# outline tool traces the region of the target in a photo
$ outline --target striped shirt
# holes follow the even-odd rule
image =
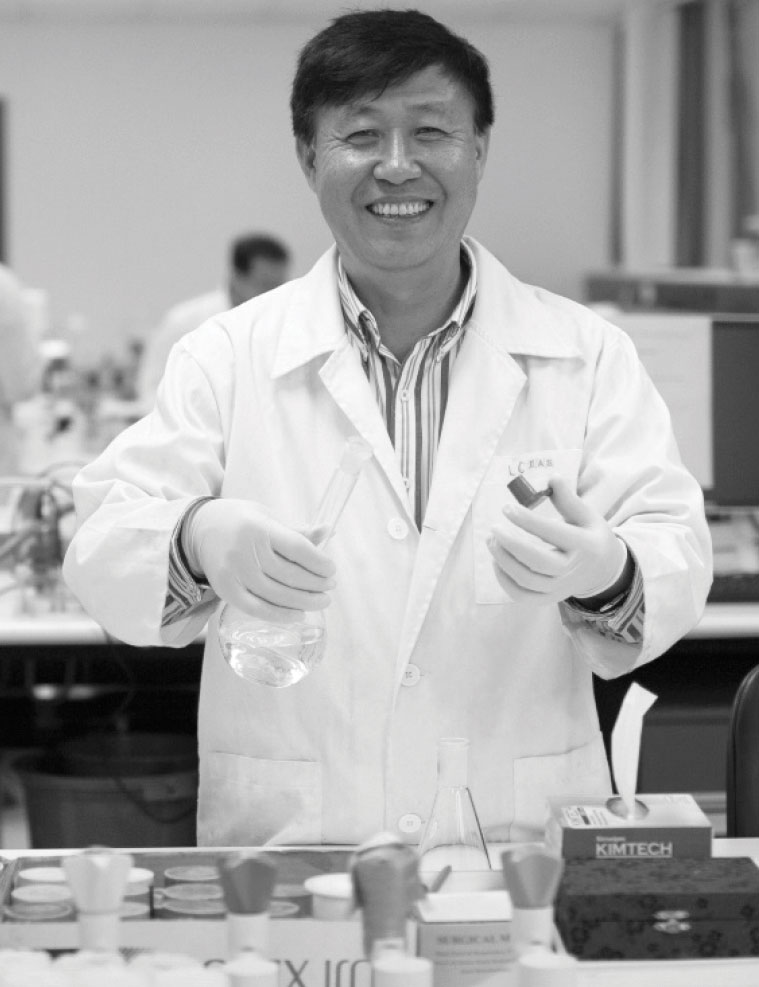
[[[402,362],[383,344],[375,317],[356,295],[339,257],[337,280],[345,328],[351,343],[358,350],[364,371],[372,388],[394,447],[414,518],[420,531],[426,509],[454,366],[476,298],[477,272],[475,257],[463,240],[461,250],[462,268],[467,277],[464,289],[450,316],[442,326],[419,339]],[[634,574],[629,589],[599,611],[589,611],[572,601],[562,604],[605,636],[629,643],[640,643],[644,619],[643,583],[638,562],[634,560]],[[191,573],[181,550],[180,527],[208,497],[193,502],[178,523],[171,541],[167,592],[162,621],[164,627],[208,604],[214,595],[210,587]]]
[[[350,340],[360,353],[364,370],[372,387],[394,448],[417,527],[421,529],[428,499],[439,441],[445,415],[452,371],[463,340],[465,327],[474,306],[477,276],[475,258],[467,245],[462,243],[461,258],[467,281],[461,296],[448,320],[441,327],[420,338],[402,363],[383,344],[375,318],[357,297],[341,262],[338,258],[338,286],[345,325]]]

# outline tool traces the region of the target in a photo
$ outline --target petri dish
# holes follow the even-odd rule
[[[18,872],[16,879],[16,885],[21,886],[29,884],[65,884],[67,881],[65,873],[62,867],[50,866],[38,866],[23,869]]]
[[[205,918],[222,917],[226,915],[226,906],[222,900],[196,899],[194,900],[164,900],[158,913],[160,918],[169,919],[192,918]]]
[[[171,885],[164,887],[163,892],[164,899],[179,901],[210,900],[222,900],[224,891],[219,883],[190,882]]]
[[[5,919],[9,921],[28,922],[47,922],[62,921],[73,917],[74,913],[72,905],[63,902],[55,903],[42,903],[21,903],[4,907],[3,912]]]
[[[13,904],[23,903],[28,904],[51,903],[72,902],[72,895],[70,889],[66,886],[58,884],[30,884],[14,888],[11,892],[11,900]]]
[[[218,882],[219,878],[218,867],[210,865],[184,865],[170,867],[164,871],[164,879],[167,885],[172,884],[187,883]]]

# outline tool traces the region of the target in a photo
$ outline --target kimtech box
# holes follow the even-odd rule
[[[636,812],[633,819],[619,813],[620,798],[570,796],[549,799],[550,816],[546,829],[546,845],[567,859],[576,858],[614,859],[621,858],[706,858],[712,855],[712,824],[691,794],[669,794],[655,793],[636,796]]]

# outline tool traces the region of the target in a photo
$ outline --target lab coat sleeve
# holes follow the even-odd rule
[[[223,475],[224,417],[207,372],[181,341],[172,351],[153,411],[120,434],[95,461],[81,470],[73,484],[77,529],[64,559],[64,578],[87,612],[113,636],[133,645],[185,646],[198,635],[210,614],[208,605],[167,627],[160,626],[167,589],[170,538],[178,521],[191,502],[199,496],[220,494]],[[231,352],[227,336],[219,329],[213,340],[215,370],[226,361],[231,375]]]
[[[561,606],[562,621],[577,651],[601,678],[614,678],[662,654],[698,623],[703,613],[712,577],[712,553],[701,488],[682,462],[672,430],[668,409],[638,358],[632,340],[615,327],[602,324],[603,338],[587,418],[586,437],[578,482],[578,494],[599,509],[635,556],[643,577],[645,616],[643,641],[635,646],[604,637],[567,607]]]

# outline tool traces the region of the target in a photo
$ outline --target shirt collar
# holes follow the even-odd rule
[[[337,282],[341,305],[347,330],[353,333],[359,344],[363,355],[366,356],[366,347],[370,346],[377,351],[384,350],[376,320],[371,312],[358,297],[348,277],[341,259],[338,254]],[[461,294],[448,319],[438,328],[427,334],[427,338],[447,331],[448,336],[441,350],[441,354],[450,347],[463,329],[471,315],[476,295],[477,279],[477,266],[475,256],[469,245],[462,239],[460,255],[462,263],[468,272],[467,281]]]

